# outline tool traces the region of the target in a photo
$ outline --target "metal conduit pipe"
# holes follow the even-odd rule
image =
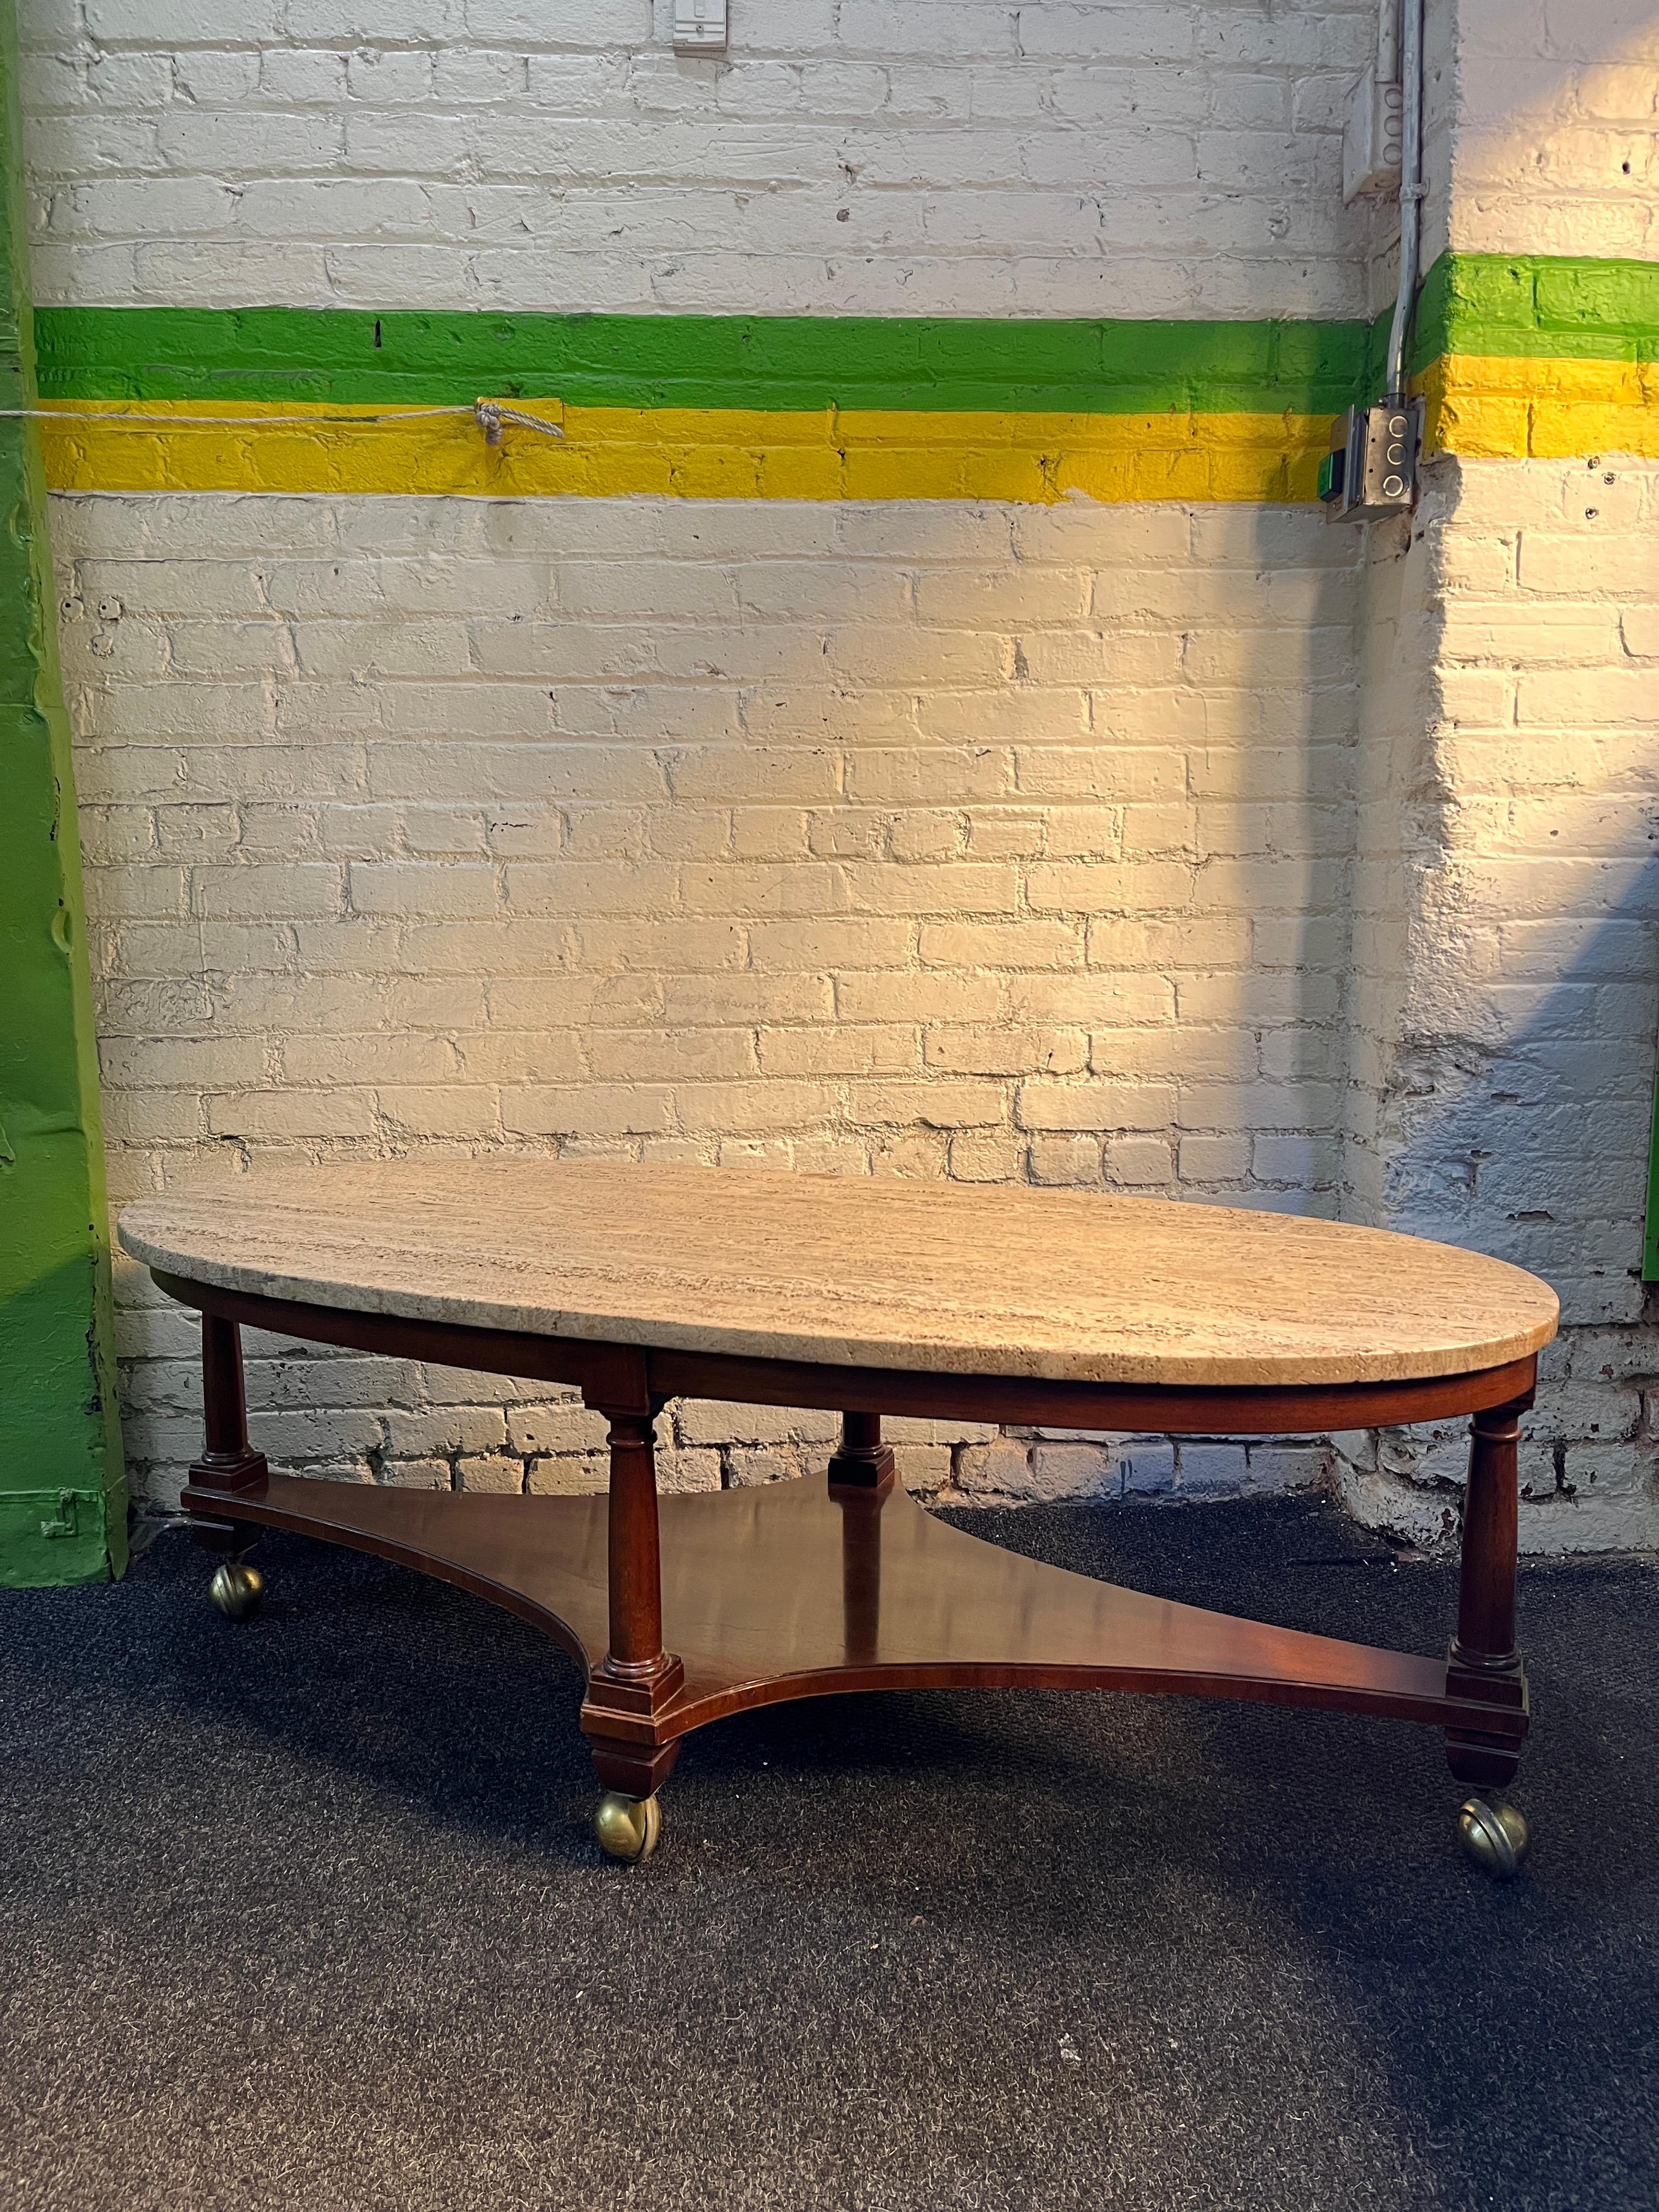
[[[1420,248],[1420,204],[1426,193],[1422,180],[1422,133],[1424,94],[1423,48],[1425,0],[1400,0],[1401,76],[1402,100],[1401,179],[1399,192],[1400,220],[1399,282],[1389,343],[1385,404],[1403,404],[1407,395],[1407,346],[1417,285]]]

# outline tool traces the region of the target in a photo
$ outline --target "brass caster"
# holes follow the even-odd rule
[[[658,1845],[661,1829],[661,1814],[656,1795],[639,1800],[615,1791],[608,1791],[601,1797],[594,1816],[594,1832],[605,1854],[627,1862],[636,1862],[649,1856]]]
[[[1511,1805],[1476,1796],[1467,1800],[1457,1814],[1458,1838],[1465,1852],[1483,1872],[1496,1880],[1505,1881],[1516,1876],[1528,1850],[1529,1836],[1525,1817]]]
[[[212,1602],[229,1620],[244,1621],[256,1608],[264,1591],[264,1579],[258,1570],[238,1559],[222,1562],[213,1574],[208,1591]]]

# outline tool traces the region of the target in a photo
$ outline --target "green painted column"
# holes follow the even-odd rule
[[[100,1580],[121,1571],[126,1554],[125,1488],[114,1390],[109,1262],[94,1036],[70,737],[58,669],[45,488],[34,425],[0,416],[0,1584],[42,1585]],[[35,377],[21,151],[14,0],[0,0],[0,152],[4,157],[4,216],[0,226],[0,408],[33,405]]]

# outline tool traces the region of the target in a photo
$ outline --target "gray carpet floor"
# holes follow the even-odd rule
[[[646,1869],[600,1863],[586,1828],[592,1796],[569,1662],[510,1616],[403,1571],[292,1538],[266,1539],[267,1609],[234,1630],[205,1605],[202,1554],[169,1533],[117,1588],[0,1595],[0,2203],[9,2212],[640,2208],[640,2212],[1111,2207],[1133,2212],[1443,2207],[1650,2211],[1659,2198],[1659,1570],[1639,1560],[1530,1567],[1522,1589],[1536,1722],[1517,1799],[1534,1823],[1534,1853],[1520,1882],[1490,1887],[1457,1856],[1439,1740],[1410,1726],[1218,1704],[1025,1693],[939,1693],[822,1701],[744,1716],[694,1738],[667,1792],[665,1846]],[[969,1517],[968,1525],[1034,1555],[1201,1603],[1425,1651],[1443,1648],[1453,1593],[1449,1570],[1398,1561],[1327,1507],[1303,1501],[1126,1510],[1067,1507]]]

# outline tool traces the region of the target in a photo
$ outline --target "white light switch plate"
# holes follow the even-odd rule
[[[726,0],[674,0],[673,45],[676,52],[692,54],[725,52],[727,41]]]

